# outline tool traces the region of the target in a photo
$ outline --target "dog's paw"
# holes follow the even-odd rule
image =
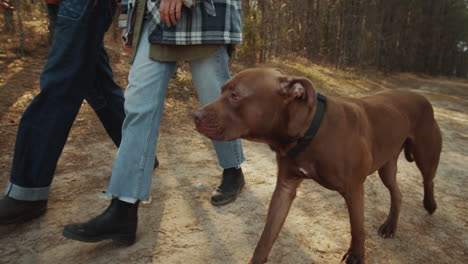
[[[267,260],[265,259],[262,260],[257,258],[254,256],[249,260],[248,264],[263,264],[267,262]]]
[[[348,251],[343,257],[341,263],[350,264],[364,264],[364,260],[363,256],[355,253],[350,250],[348,250]]]
[[[265,261],[254,260],[254,258],[253,258],[251,258],[248,263],[249,264],[263,264],[267,262]]]
[[[433,214],[436,209],[437,209],[437,205],[434,199],[432,198],[424,198],[423,202],[424,206],[424,207],[428,212],[429,214]]]
[[[378,231],[379,235],[384,238],[391,238],[395,236],[396,230],[396,225],[395,221],[387,219],[384,224],[381,225]]]

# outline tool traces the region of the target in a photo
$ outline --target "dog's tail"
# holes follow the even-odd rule
[[[413,162],[414,160],[411,150],[412,150],[412,144],[410,139],[406,139],[406,140],[403,147],[404,147],[405,158],[406,158],[408,162]]]

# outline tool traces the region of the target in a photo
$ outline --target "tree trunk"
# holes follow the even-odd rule
[[[15,2],[14,0],[15,11],[17,15],[18,25],[18,35],[20,43],[19,52],[21,57],[24,56],[25,50],[25,36],[23,27],[21,7],[21,0],[16,0]]]
[[[11,10],[4,10],[4,14],[5,26],[4,28],[7,33],[10,33],[15,31],[15,28],[13,16],[13,11]]]

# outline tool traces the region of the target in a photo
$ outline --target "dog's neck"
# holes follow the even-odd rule
[[[324,95],[317,93],[317,102],[314,106],[310,114],[304,124],[310,124],[304,127],[303,131],[296,136],[287,135],[285,136],[279,136],[274,140],[267,142],[271,149],[276,152],[281,156],[285,157],[286,156],[294,157],[307,147],[314,137],[318,131],[320,127],[323,117],[325,110],[327,99]]]

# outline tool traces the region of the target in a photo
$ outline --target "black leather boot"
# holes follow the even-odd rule
[[[136,234],[138,219],[138,201],[134,204],[124,202],[114,198],[112,200],[110,205],[103,213],[87,222],[79,224],[69,224],[64,227],[63,235],[68,238],[84,242],[98,242],[104,240],[110,239],[118,243],[125,245],[131,245],[135,243],[136,239]]]
[[[228,204],[236,200],[242,189],[245,183],[243,173],[241,167],[235,168],[224,169],[222,177],[222,181],[220,185],[216,189],[211,197],[211,203],[214,205],[219,206]]]
[[[46,212],[47,208],[47,200],[33,201],[29,201],[17,200],[6,196],[0,200],[0,224],[14,224],[21,223],[27,221],[32,220],[41,216]]]
[[[158,168],[159,166],[159,159],[158,161],[157,157],[155,157],[154,169]]]

